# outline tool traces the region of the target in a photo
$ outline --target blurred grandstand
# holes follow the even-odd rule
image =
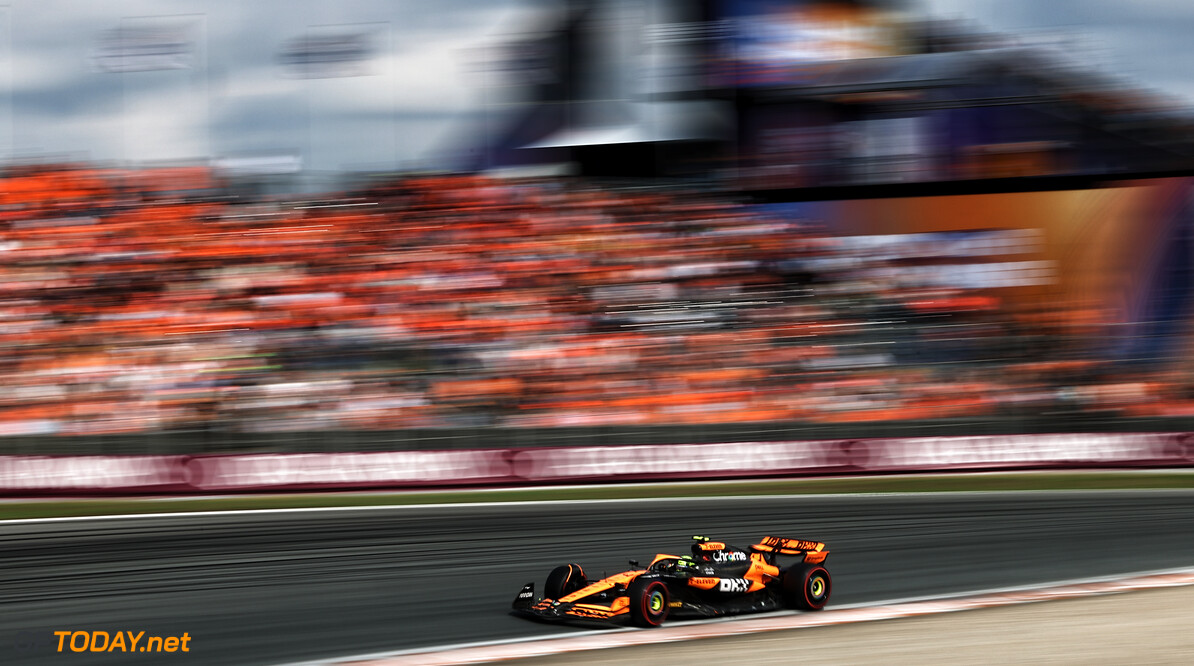
[[[1164,416],[1190,413],[1188,375],[1170,363],[1123,362],[1107,342],[1115,321],[1091,303],[1059,300],[1057,282],[1045,271],[1002,282],[1016,266],[985,261],[1035,250],[1025,234],[836,236],[814,221],[792,221],[722,196],[667,187],[608,188],[580,180],[495,180],[477,176],[409,177],[314,200],[220,198],[221,185],[206,168],[124,171],[59,165],[11,171],[4,180],[3,355],[0,426],[13,444],[33,436],[200,432],[228,434],[227,447],[241,434],[292,431],[443,431],[474,428],[542,433],[558,428],[620,426],[622,434],[672,427],[738,423],[737,436],[793,436],[801,425],[958,419],[973,423],[1088,411],[1105,416]],[[958,255],[973,263],[941,263]]]
[[[1042,51],[927,23],[905,23],[878,55],[823,58],[795,69],[724,57],[726,44],[764,48],[724,34],[738,16],[682,15],[678,21],[721,26],[718,39],[672,26],[683,54],[703,67],[611,110],[605,90],[580,91],[577,80],[600,81],[584,39],[601,3],[576,3],[561,32],[543,38],[536,53],[569,46],[575,68],[530,83],[540,102],[493,139],[469,175],[384,176],[321,195],[287,195],[208,166],[132,170],[62,163],[11,165],[0,186],[0,447],[33,452],[120,441],[126,450],[452,446],[766,439],[894,434],[1136,428],[1144,420],[1194,416],[1194,379],[1189,362],[1192,227],[1189,120],[1138,95],[1042,59]],[[562,162],[574,176],[496,177],[494,169]],[[802,3],[839,6],[880,28],[878,3]],[[606,122],[631,108],[667,125]],[[957,180],[1004,183],[997,188],[958,189]],[[1033,187],[1033,177],[1080,178]]]

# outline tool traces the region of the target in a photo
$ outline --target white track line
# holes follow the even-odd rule
[[[292,664],[287,666],[459,666],[611,648],[665,643],[702,638],[726,637],[776,631],[912,617],[985,608],[1194,584],[1194,569],[1173,569],[1059,582],[1036,586],[1023,586],[965,593],[875,602],[838,607],[816,613],[774,613],[747,619],[721,619],[671,624],[659,629],[645,630],[621,629],[449,645],[430,648],[358,655]]]
[[[217,510],[180,512],[159,512],[32,518],[0,520],[0,526],[9,525],[88,521],[160,518],[188,518],[208,516],[243,516],[338,512],[406,511],[426,509],[455,509],[475,507],[485,508],[519,506],[555,506],[619,503],[718,501],[759,499],[788,499],[808,497],[821,497],[842,499],[857,496],[853,493],[837,495],[821,494],[702,496],[696,497],[609,498],[558,500],[521,500],[443,503],[373,504],[347,506]]]

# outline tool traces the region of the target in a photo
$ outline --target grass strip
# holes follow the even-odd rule
[[[972,473],[785,479],[776,479],[495,489],[379,492],[319,492],[280,494],[252,494],[217,497],[192,497],[23,499],[0,502],[0,520],[34,518],[267,509],[437,504],[457,503],[727,496],[823,494],[871,494],[875,493],[987,491],[998,492],[1058,490],[1194,489],[1194,470]]]

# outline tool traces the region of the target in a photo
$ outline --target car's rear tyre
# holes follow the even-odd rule
[[[544,588],[545,598],[557,600],[588,585],[582,567],[578,564],[572,563],[557,567],[551,571],[546,580]]]
[[[669,595],[667,587],[662,581],[655,579],[637,579],[630,587],[628,591],[630,613],[633,624],[640,627],[658,627],[666,620],[669,610]]]
[[[805,611],[814,611],[823,609],[829,599],[831,591],[831,578],[829,572],[823,566],[815,565],[795,566],[784,573],[782,583],[785,597],[789,605]]]

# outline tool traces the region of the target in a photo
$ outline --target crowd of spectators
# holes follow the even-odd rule
[[[1099,312],[1052,303],[1012,309],[997,292],[910,284],[872,270],[873,264],[812,222],[772,219],[717,193],[646,187],[602,187],[574,180],[500,181],[468,176],[406,178],[322,198],[231,197],[206,169],[121,170],[61,166],[9,170],[0,190],[0,434],[76,434],[206,429],[265,431],[478,426],[516,427],[975,418],[1060,404],[1139,415],[1185,411],[1178,380],[1165,374],[1112,375],[1084,343],[1102,333]]]

